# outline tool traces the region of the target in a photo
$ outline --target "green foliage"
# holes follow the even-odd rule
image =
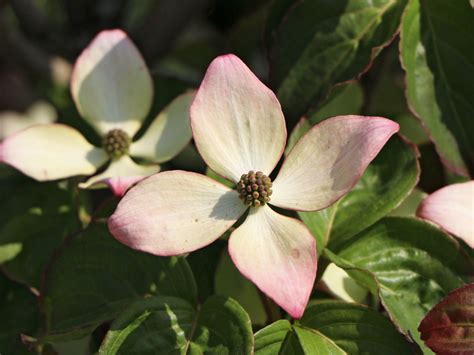
[[[341,87],[335,88],[324,104],[319,110],[315,111],[309,115],[309,118],[302,118],[297,124],[290,134],[285,151],[285,155],[288,155],[292,148],[301,137],[310,129],[312,125],[316,124],[328,118],[340,115],[359,114],[363,103],[363,95],[362,88],[357,83],[352,83]]]
[[[345,85],[336,87],[332,90],[330,95],[321,108],[309,115],[309,121],[313,124],[318,123],[328,118],[340,115],[352,115],[360,113],[364,100],[364,94],[361,85],[356,82],[351,82]]]
[[[8,275],[15,280],[39,289],[43,273],[53,255],[55,250],[59,247],[70,230],[74,220],[70,213],[52,214],[43,214],[32,211],[24,214],[20,214],[15,217],[0,230],[0,264]]]
[[[28,180],[14,176],[0,180],[0,198],[4,201],[0,206],[0,264],[3,270],[10,278],[34,288],[39,289],[43,274],[55,251],[59,247],[66,236],[77,228],[79,224],[71,195],[66,189],[59,187],[57,183],[32,183]]]
[[[444,163],[454,172],[464,175],[474,172],[474,123],[472,119],[474,111],[471,101],[474,90],[474,82],[465,79],[474,76],[474,36],[474,12],[467,1],[448,2],[441,0],[412,0],[408,6],[403,17],[401,32],[401,58],[406,71],[407,85],[407,98],[414,112],[423,120]]]
[[[281,0],[275,2],[271,13],[269,34],[272,82],[278,97],[286,113],[291,120],[296,120],[323,99],[336,84],[354,79],[370,66],[372,60],[393,37],[398,27],[400,17],[406,2],[402,0],[357,1],[339,0],[335,1],[317,0],[300,2],[296,1]]]
[[[59,213],[69,209],[72,202],[71,196],[64,188],[60,188],[57,183],[53,182],[40,183],[15,175],[12,176],[0,177],[0,198],[2,202],[0,206],[0,227],[3,227],[5,224],[18,215],[25,214],[32,210],[44,213]]]
[[[202,249],[190,254],[186,259],[188,262],[193,272],[198,291],[199,300],[204,300],[215,293],[215,280],[214,276],[218,266],[220,257],[227,245],[224,241],[216,241],[206,248]]]
[[[180,297],[194,305],[197,301],[196,287],[192,273],[185,259],[181,257],[162,258],[134,251],[117,242],[108,232],[106,225],[99,223],[91,226],[81,233],[72,237],[66,244],[51,266],[45,278],[45,286],[42,290],[47,321],[48,339],[68,338],[78,334],[91,331],[101,323],[115,318],[128,304],[143,296],[158,294]]]
[[[29,334],[34,331],[39,322],[39,311],[37,307],[37,298],[25,287],[17,284],[0,275],[0,313],[2,316],[2,323],[0,326],[0,348],[2,353],[16,355],[24,355],[31,354],[22,346],[20,334]]]
[[[399,333],[390,320],[374,310],[357,304],[326,300],[316,302],[309,306],[301,320],[292,325],[288,321],[280,320],[255,333],[255,355],[286,354],[375,354],[380,353],[398,355],[412,353],[412,348],[407,340]]]
[[[371,227],[350,239],[341,247],[336,255],[326,249],[325,256],[345,270],[361,284],[378,294],[383,305],[394,322],[406,333],[415,339],[421,347],[425,348],[417,329],[422,318],[433,306],[452,290],[463,285],[465,277],[473,272],[472,261],[464,254],[456,241],[430,224],[410,218],[390,217],[381,220]]]
[[[189,302],[175,298],[158,296],[144,299],[133,304],[120,315],[112,324],[99,353],[104,354],[154,354],[158,348],[162,353],[180,354],[249,354],[253,347],[253,338],[249,317],[237,302],[229,298],[213,296],[196,310]]]
[[[261,297],[258,290],[255,285],[241,275],[233,263],[230,257],[226,251],[224,251],[221,256],[219,263],[215,272],[215,293],[224,296],[232,296],[247,312],[251,316],[252,324],[263,325],[267,323],[267,317]]]
[[[348,354],[376,353],[381,351],[385,354],[411,354],[411,348],[407,340],[400,334],[387,317],[383,316],[375,310],[352,303],[346,303],[334,301],[321,301],[315,303],[308,308],[300,322],[301,325],[318,331],[330,339],[334,339],[334,342]]]
[[[292,327],[289,321],[285,320],[279,320],[262,329],[255,334],[255,355],[268,355],[278,353],[279,350],[288,332],[291,331]]]

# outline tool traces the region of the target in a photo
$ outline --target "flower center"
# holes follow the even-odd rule
[[[272,183],[270,178],[265,175],[260,171],[255,172],[251,170],[247,174],[243,174],[240,179],[236,186],[240,198],[245,205],[256,207],[264,205],[270,201],[270,197],[272,193]]]
[[[119,129],[111,129],[103,138],[103,147],[111,159],[117,159],[128,153],[130,144],[131,142],[130,138],[127,133]]]

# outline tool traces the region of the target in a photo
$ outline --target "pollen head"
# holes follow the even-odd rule
[[[272,193],[272,183],[270,178],[265,175],[260,171],[255,172],[251,170],[247,174],[243,174],[237,184],[237,189],[240,198],[245,205],[255,207],[263,206],[270,201],[270,197]]]
[[[131,142],[130,138],[127,133],[120,129],[111,129],[103,138],[103,147],[111,159],[117,159],[128,153],[130,144]]]

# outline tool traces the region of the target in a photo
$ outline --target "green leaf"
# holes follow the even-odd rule
[[[285,320],[278,320],[255,333],[255,355],[270,355],[277,354],[287,334],[291,329],[292,327],[289,321]]]
[[[71,211],[72,198],[67,190],[59,186],[58,182],[50,182],[38,183],[24,177],[15,175],[0,178],[0,224],[0,263],[4,271],[13,279],[37,289],[39,288],[43,272],[55,250],[61,243],[66,235],[76,228],[79,222],[77,218]]]
[[[14,178],[6,178],[0,180],[0,199],[2,203],[0,206],[0,228],[17,215],[26,213],[32,209],[46,213],[55,213],[67,211],[72,201],[68,193],[65,189],[60,188],[56,182],[48,182],[38,183],[22,177],[16,177]]]
[[[222,353],[243,354],[250,353],[253,348],[254,344],[250,318],[243,308],[234,300],[230,298],[218,296],[212,296],[203,305],[198,315],[197,322],[197,326],[195,330],[192,343],[196,345],[198,349],[211,353]],[[193,351],[193,353],[201,353],[198,351]]]
[[[227,247],[227,243],[220,239],[219,239],[206,247],[195,251],[189,254],[186,258],[193,272],[198,291],[199,299],[203,301],[215,293],[215,273],[223,250]]]
[[[421,121],[411,114],[406,113],[398,115],[395,120],[400,126],[400,134],[405,137],[412,142],[417,145],[422,145],[430,142],[429,138],[422,126]]]
[[[274,3],[269,19],[271,72],[273,86],[288,118],[294,121],[300,118],[309,108],[322,100],[336,84],[356,78],[369,67],[374,58],[393,37],[397,30],[402,12],[406,3],[406,0],[325,0],[297,1],[279,0]]]
[[[302,326],[316,330],[332,340],[342,349],[349,354],[391,354],[395,355],[412,354],[412,350],[409,343],[396,329],[389,319],[372,309],[353,303],[348,303],[336,301],[318,301],[307,308],[303,317],[299,322]]]
[[[305,118],[301,118],[293,129],[288,139],[288,141],[285,150],[285,157],[289,154],[291,150],[294,146],[299,140],[301,138],[310,130],[312,126],[310,122]]]
[[[292,329],[288,332],[280,349],[278,352],[279,355],[306,355],[293,328],[292,326]]]
[[[196,311],[190,303],[181,299],[160,296],[141,300],[133,304],[114,321],[98,353],[107,355],[120,354],[154,354],[158,353],[175,354],[251,354],[253,347],[253,337],[249,317],[236,301],[229,298],[214,296],[210,298]]]
[[[458,243],[453,239],[431,224],[411,218],[389,217],[380,221],[368,229],[350,239],[340,250],[335,259],[330,252],[326,252],[325,256],[344,269],[359,282],[373,291],[375,285],[382,303],[393,321],[405,332],[410,334],[426,352],[427,349],[420,338],[417,328],[419,323],[426,313],[431,308],[450,291],[464,284],[463,277],[472,273],[472,264],[462,252]]]
[[[36,297],[25,287],[15,283],[0,275],[0,312],[2,319],[0,326],[0,353],[7,355],[26,355],[31,354],[23,345],[21,339],[21,334],[26,334],[31,335],[36,329],[39,324],[39,312]]]
[[[237,301],[246,311],[249,314],[253,324],[258,324],[263,325],[267,323],[267,316],[258,290],[254,284],[241,275],[237,268],[234,265],[227,251],[224,250],[216,270],[215,277],[215,293],[221,295],[231,297]]]
[[[42,214],[34,210],[23,214],[17,215],[0,230],[0,263],[3,269],[12,279],[30,286],[39,289],[43,273],[51,258],[56,248],[60,246],[66,236],[71,230],[75,222],[75,218],[69,213],[60,213]]]
[[[306,132],[310,130],[312,125],[316,124],[328,118],[340,115],[356,114],[360,112],[363,102],[363,92],[359,83],[351,83],[350,84],[340,87],[335,88],[322,107],[307,118],[302,118],[293,129],[288,140],[285,150],[285,155],[288,155],[290,151],[296,143]]]
[[[330,339],[319,332],[313,329],[301,328],[303,327],[295,326],[293,328],[300,344],[304,354],[313,354],[342,355],[347,354]],[[283,346],[283,354],[291,355],[294,353],[291,351],[286,351],[285,346]]]
[[[346,352],[336,345],[333,341],[314,329],[300,328],[302,327],[295,326],[294,329],[303,350],[305,354],[323,354],[332,355],[347,354]],[[292,355],[289,352],[288,355]]]
[[[418,153],[415,147],[398,136],[392,137],[379,154],[369,166],[360,180],[353,190],[335,204],[325,210],[314,212],[300,212],[299,215],[317,239],[318,251],[320,255],[327,244],[335,252],[347,240],[379,220],[400,204],[410,193],[418,181],[420,171],[417,158]]]
[[[320,211],[312,212],[298,212],[299,216],[307,226],[312,233],[316,238],[317,244],[316,242],[318,256],[322,254],[329,241],[330,238],[332,238],[334,221],[338,210],[338,202],[329,207]]]
[[[333,253],[328,249],[326,248],[323,253],[323,256],[327,259],[331,261],[337,266],[345,270],[349,276],[353,278],[359,284],[363,287],[370,291],[374,295],[378,295],[378,284],[376,279],[373,273],[367,270],[354,267],[354,265],[346,260],[341,258],[337,255]]]
[[[64,340],[71,335],[90,332],[100,323],[111,320],[128,304],[145,295],[158,294],[181,297],[192,304],[196,304],[197,294],[195,282],[191,271],[185,259],[181,257],[160,257],[135,251],[121,244],[110,235],[105,224],[97,223],[72,238],[52,265],[46,276],[44,292],[44,301],[48,322],[48,339],[58,340],[65,333]]]
[[[50,344],[55,351],[61,355],[84,355],[92,353],[91,348],[92,350],[91,339],[91,335],[89,335],[79,339],[71,340],[64,342],[59,342]],[[42,354],[44,354],[44,349]]]
[[[453,353],[460,354],[469,354],[474,353],[474,322],[474,284],[470,284],[453,291],[429,312],[420,324],[419,329],[421,336],[427,346],[431,348],[434,352],[441,354]]]
[[[306,310],[301,320],[292,325],[287,320],[280,320],[262,329],[255,334],[255,355],[286,354],[290,355],[299,354],[391,354],[395,355],[412,354],[412,346],[397,330],[390,320],[376,311],[364,306],[353,303],[326,300],[313,302]]]
[[[418,188],[415,188],[405,200],[395,209],[390,213],[390,216],[404,216],[408,217],[409,216],[414,217],[418,208],[420,204],[427,196],[427,194]]]
[[[340,115],[352,115],[360,113],[364,100],[364,95],[363,90],[360,84],[356,82],[353,82],[346,85],[334,88],[329,97],[325,102],[324,105],[315,112],[309,115],[309,120],[313,125],[322,121],[328,118]]]
[[[407,86],[407,97],[413,111],[422,119],[429,132],[444,163],[451,170],[462,175],[468,175],[468,170],[474,174],[474,106],[471,101],[474,90],[474,81],[466,79],[474,77],[474,12],[467,1],[421,0],[412,0],[408,6],[402,20],[401,35],[401,59],[406,72]]]
[[[374,61],[373,65],[363,79],[365,89],[368,97],[364,105],[364,114],[377,116],[388,117],[398,122],[397,117],[404,114],[408,114],[408,109],[406,104],[405,89],[405,84],[402,78],[400,65],[398,44],[397,42],[385,49],[379,60]],[[398,42],[398,38],[394,41]]]

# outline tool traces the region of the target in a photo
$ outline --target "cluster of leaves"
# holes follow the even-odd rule
[[[318,276],[310,304],[301,320],[289,321],[282,311],[237,272],[226,253],[224,240],[186,256],[158,257],[128,249],[109,234],[105,223],[117,201],[106,193],[76,190],[77,180],[37,184],[6,167],[0,166],[0,267],[0,307],[4,322],[0,329],[0,354],[24,354],[28,349],[45,354],[83,354],[95,352],[110,354],[179,353],[188,354],[354,354],[467,353],[474,350],[472,306],[474,287],[468,284],[474,266],[471,248],[433,225],[414,217],[421,196],[451,182],[467,180],[474,172],[474,108],[470,99],[474,93],[474,17],[469,0],[277,0],[254,2],[219,1],[200,32],[193,28],[181,35],[173,48],[148,46],[145,28],[147,5],[120,25],[136,27],[135,35],[149,62],[159,58],[155,72],[156,100],[150,118],[171,99],[190,86],[197,85],[211,59],[226,49],[241,55],[264,78],[267,63],[271,72],[267,82],[280,99],[290,131],[288,150],[313,125],[329,117],[344,114],[383,115],[399,122],[404,136],[394,136],[368,168],[355,188],[337,203],[322,211],[297,213],[317,239],[319,259]],[[321,277],[330,262],[345,270],[351,279],[368,292],[360,304],[341,302],[323,290]],[[65,122],[77,127],[77,115],[68,96],[53,83],[42,81],[38,90],[57,106]],[[191,145],[169,165],[199,172],[206,168]],[[242,12],[241,18],[230,14]]]

